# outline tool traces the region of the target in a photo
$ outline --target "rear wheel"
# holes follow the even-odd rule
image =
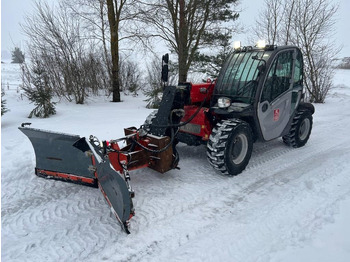
[[[307,111],[298,111],[295,117],[294,117],[292,125],[290,130],[288,134],[284,136],[283,135],[283,139],[284,143],[288,145],[296,148],[304,146],[307,142],[310,136],[312,128],[313,120],[313,118],[311,112]]]
[[[233,176],[243,172],[249,161],[251,156],[253,145],[252,131],[248,123],[238,119],[222,120],[212,131],[207,146],[207,154],[209,162],[215,169],[220,171],[223,174]]]

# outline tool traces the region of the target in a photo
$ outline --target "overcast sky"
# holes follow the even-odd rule
[[[25,37],[24,37],[19,24],[23,22],[24,16],[33,12],[33,0],[1,0],[1,50],[10,52],[16,46],[17,46],[24,50],[25,48]],[[338,15],[334,43],[337,45],[343,45],[343,49],[339,55],[341,57],[350,56],[350,0],[338,0],[340,7],[338,11]],[[255,24],[255,18],[263,6],[263,0],[241,0],[241,4],[239,8],[243,11],[240,14],[240,22],[248,29]],[[245,35],[238,35],[237,38],[242,41],[244,45],[250,45],[253,43],[248,43]],[[55,1],[59,0],[52,0]]]

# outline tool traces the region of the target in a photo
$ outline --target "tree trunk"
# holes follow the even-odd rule
[[[120,92],[119,71],[119,44],[118,23],[114,7],[114,3],[113,0],[107,0],[108,16],[109,23],[110,27],[111,39],[110,41],[111,45],[112,69],[112,89],[113,95],[112,102],[120,102]]]
[[[188,52],[187,49],[187,38],[188,36],[187,31],[185,3],[185,0],[179,0],[179,35],[178,52],[179,74],[179,82],[182,83],[187,81],[187,72],[188,74],[187,65]]]

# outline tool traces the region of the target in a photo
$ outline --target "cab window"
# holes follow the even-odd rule
[[[268,73],[266,80],[264,84],[263,90],[261,98],[261,101],[266,101],[271,102],[280,95],[286,91],[291,88],[292,78],[291,80],[292,75],[293,57],[293,51],[288,51],[281,53],[276,57],[271,66]]]

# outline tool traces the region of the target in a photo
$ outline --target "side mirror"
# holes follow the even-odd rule
[[[259,73],[263,73],[265,71],[266,67],[266,65],[264,64],[262,64],[257,67],[259,72]]]
[[[259,73],[262,73],[266,68],[266,62],[265,60],[260,58],[256,55],[251,57],[253,60],[257,60],[261,62],[262,62],[262,64],[258,66]]]

